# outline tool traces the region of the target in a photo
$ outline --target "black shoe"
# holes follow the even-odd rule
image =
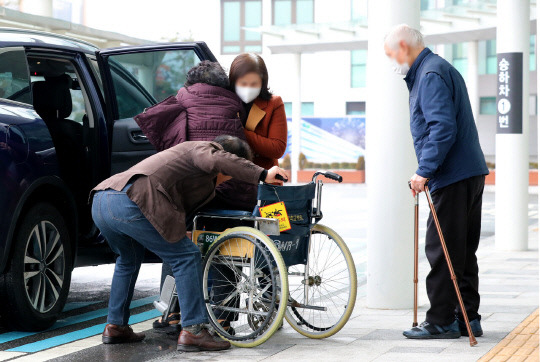
[[[458,322],[454,320],[454,322],[446,326],[442,326],[425,322],[422,323],[418,326],[405,331],[403,333],[404,336],[410,339],[451,339],[460,338],[461,334],[459,328]]]
[[[160,319],[153,321],[153,329],[157,332],[171,334],[177,334],[181,332],[182,328],[180,321],[180,313],[171,313],[166,317],[164,319],[163,315]]]
[[[483,332],[480,321],[481,320],[481,316],[477,316],[479,317],[473,320],[470,320],[471,329],[473,334],[475,337],[479,337],[483,335]],[[457,320],[459,325],[460,331],[462,336],[466,336],[467,337],[469,336],[465,322],[460,319],[456,317]]]

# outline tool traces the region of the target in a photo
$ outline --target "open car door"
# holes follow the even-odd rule
[[[122,172],[155,152],[154,148],[149,142],[132,117],[142,112],[146,108],[155,104],[176,93],[184,84],[188,70],[203,60],[217,61],[204,42],[186,42],[184,43],[172,43],[102,49],[96,52],[106,97],[108,130],[111,154],[111,174]]]

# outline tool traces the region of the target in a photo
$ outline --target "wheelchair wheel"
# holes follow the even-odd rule
[[[333,335],[343,328],[347,322],[354,308],[357,291],[357,279],[356,270],[351,253],[342,238],[333,230],[325,226],[317,224],[312,230],[310,241],[307,265],[295,265],[288,268],[290,294],[288,306],[285,318],[290,325],[302,335],[312,338],[325,338]]]
[[[288,290],[287,271],[281,255],[271,239],[258,230],[248,227],[236,227],[225,232],[210,246],[203,263],[203,291],[211,325],[221,337],[239,347],[253,347],[261,344],[271,337],[280,326],[286,310],[286,302],[288,298]],[[219,322],[226,319],[231,324],[229,328],[223,327]]]

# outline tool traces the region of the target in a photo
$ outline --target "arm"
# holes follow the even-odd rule
[[[258,134],[253,131],[245,130],[245,134],[248,142],[254,152],[264,157],[275,159],[278,159],[283,156],[287,145],[287,121],[283,102],[279,99],[278,106],[273,111],[269,127],[268,137],[264,137]]]
[[[193,149],[193,154],[192,158],[194,167],[207,174],[216,174],[220,173],[227,176],[231,176],[236,179],[246,182],[256,184],[260,181],[271,183],[278,181],[277,175],[281,175],[285,180],[287,176],[285,171],[276,166],[272,167],[270,170],[266,170],[245,159],[219,149],[217,144],[207,143]]]
[[[206,174],[216,174],[220,173],[248,183],[257,184],[264,170],[263,168],[258,166],[247,160],[230,153],[224,151],[215,144],[209,143],[205,143],[194,148],[192,158],[194,167]]]
[[[429,131],[428,139],[421,151],[421,155],[418,168],[416,174],[425,178],[432,178],[444,161],[448,152],[456,140],[457,131],[456,114],[453,101],[452,92],[442,78],[437,73],[427,73],[420,90],[420,103]]]
[[[174,96],[170,96],[163,101],[153,106],[148,108],[142,113],[134,117],[136,122],[147,137],[150,143],[155,147],[158,152],[175,145],[170,143],[170,139],[175,139],[182,138],[182,134],[177,134],[179,129],[184,129],[184,137],[185,135],[185,116],[181,114],[186,112],[184,107]]]

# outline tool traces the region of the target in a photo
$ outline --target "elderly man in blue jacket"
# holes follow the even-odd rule
[[[459,72],[449,63],[424,46],[422,33],[404,24],[393,28],[385,39],[385,52],[393,63],[394,71],[403,76],[409,90],[410,126],[419,167],[410,179],[413,195],[422,192],[427,181],[455,271],[474,336],[479,336],[483,334],[478,311],[480,303],[478,269],[476,253],[480,240],[482,198],[487,167],[480,143],[465,83]],[[427,293],[431,304],[424,323],[403,332],[407,338],[426,339],[457,338],[468,335],[458,303],[436,228],[431,214],[428,218],[425,249],[431,268],[426,280]]]

